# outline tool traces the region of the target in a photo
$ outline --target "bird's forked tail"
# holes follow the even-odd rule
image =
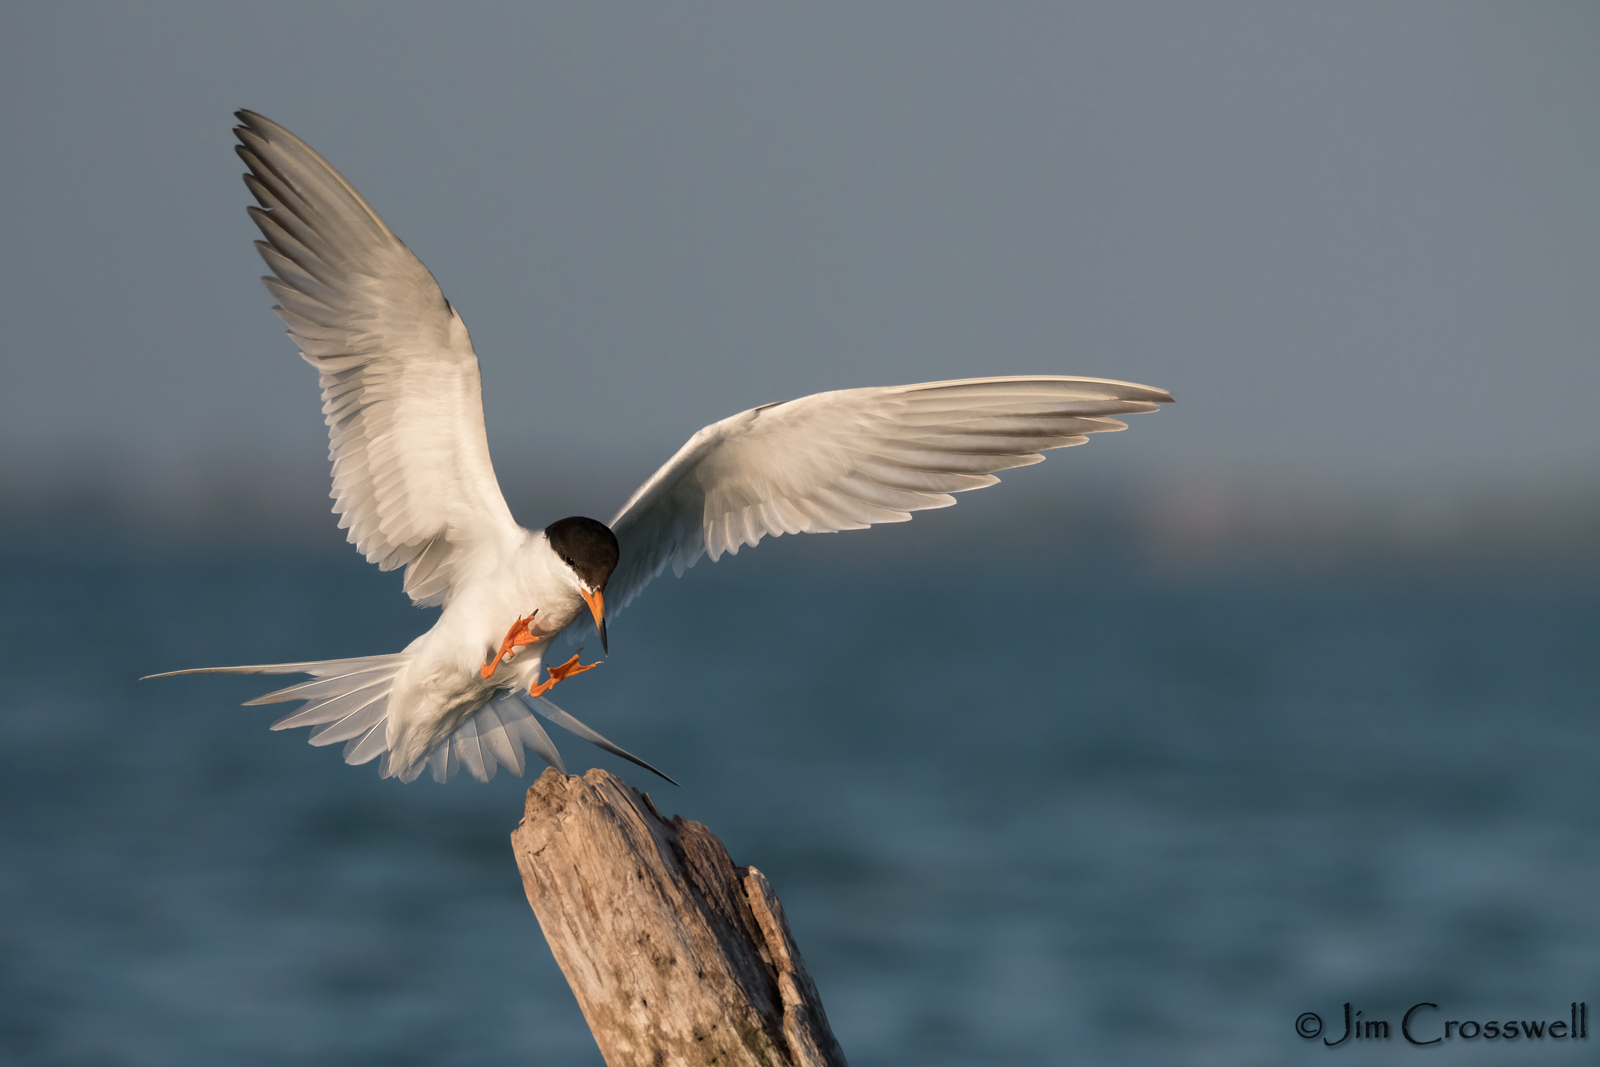
[[[187,669],[145,676],[150,679],[207,673],[250,674],[309,674],[313,680],[283,688],[245,702],[246,706],[302,700],[304,705],[270,725],[273,731],[310,726],[309,743],[318,747],[344,742],[344,762],[361,765],[381,756],[380,775],[412,782],[426,766],[438,782],[448,781],[462,766],[479,782],[492,779],[501,763],[519,776],[524,772],[523,746],[532,749],[547,764],[566,774],[559,752],[532,712],[536,712],[579,736],[674,783],[668,776],[600,735],[546,699],[502,691],[420,759],[406,767],[391,761],[387,733],[390,690],[409,659],[405,652],[374,656],[295,663]]]

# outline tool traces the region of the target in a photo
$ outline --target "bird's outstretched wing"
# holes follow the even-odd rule
[[[669,564],[679,576],[704,553],[713,559],[783,533],[830,532],[909,520],[911,512],[954,504],[951,494],[995,484],[994,472],[1042,461],[1041,451],[1085,443],[1085,434],[1126,428],[1115,416],[1152,411],[1172,398],[1165,390],[1124,382],[1089,378],[1032,376],[970,379],[828,392],[748,410],[700,430],[636,492],[610,524],[620,543],[621,559],[606,588],[607,602],[621,608]]]
[[[239,111],[237,152],[250,170],[243,178],[261,206],[248,209],[266,239],[255,243],[274,275],[263,278],[302,356],[319,371],[333,467],[333,499],[350,542],[384,571],[406,566],[405,590],[418,606],[444,603],[464,574],[514,545],[520,533],[493,473],[483,421],[479,367],[466,328],[425,267],[345,179],[310,147],[281,126],[251,111]]]

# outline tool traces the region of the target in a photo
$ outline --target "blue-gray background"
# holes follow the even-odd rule
[[[8,5],[0,14],[1,546],[0,738],[0,1053],[42,1064],[598,1062],[526,907],[505,845],[523,782],[397,785],[263,728],[274,710],[230,707],[255,691],[236,679],[132,684],[151,669],[385,652],[427,624],[331,528],[313,382],[270,315],[227,129],[234,106],[258,109],[304,136],[347,174],[428,264],[469,323],[484,366],[491,447],[515,509],[530,524],[578,511],[604,516],[695,428],[734,410],[823,388],[1036,370],[1126,378],[1172,388],[1180,405],[909,525],[836,538],[786,539],[659,586],[617,621],[614,659],[568,693],[572,710],[686,782],[652,789],[662,807],[704,820],[780,889],[844,1047],[856,1063],[1275,1063],[1329,1052],[1292,1035],[1295,1015],[1355,1005],[1393,1022],[1411,1001],[1440,1001],[1455,1018],[1556,1018],[1596,988],[1600,730],[1595,721],[1600,440],[1590,411],[1600,378],[1600,12],[1591,5],[505,5]],[[1399,1040],[1344,1050],[1380,1063],[1409,1052]],[[1482,1041],[1451,1047],[1452,1062],[1510,1054]],[[611,764],[569,738],[569,764]]]

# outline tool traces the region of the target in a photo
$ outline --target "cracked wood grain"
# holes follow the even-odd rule
[[[845,1061],[769,882],[755,867],[735,867],[721,842],[703,825],[680,817],[665,821],[648,798],[599,768],[579,778],[548,769],[528,790],[524,819],[511,837],[528,899],[609,1067],[844,1067]]]

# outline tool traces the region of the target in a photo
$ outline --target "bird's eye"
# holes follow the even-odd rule
[[[575,566],[574,560],[569,556],[564,558],[565,563],[570,567]]]

